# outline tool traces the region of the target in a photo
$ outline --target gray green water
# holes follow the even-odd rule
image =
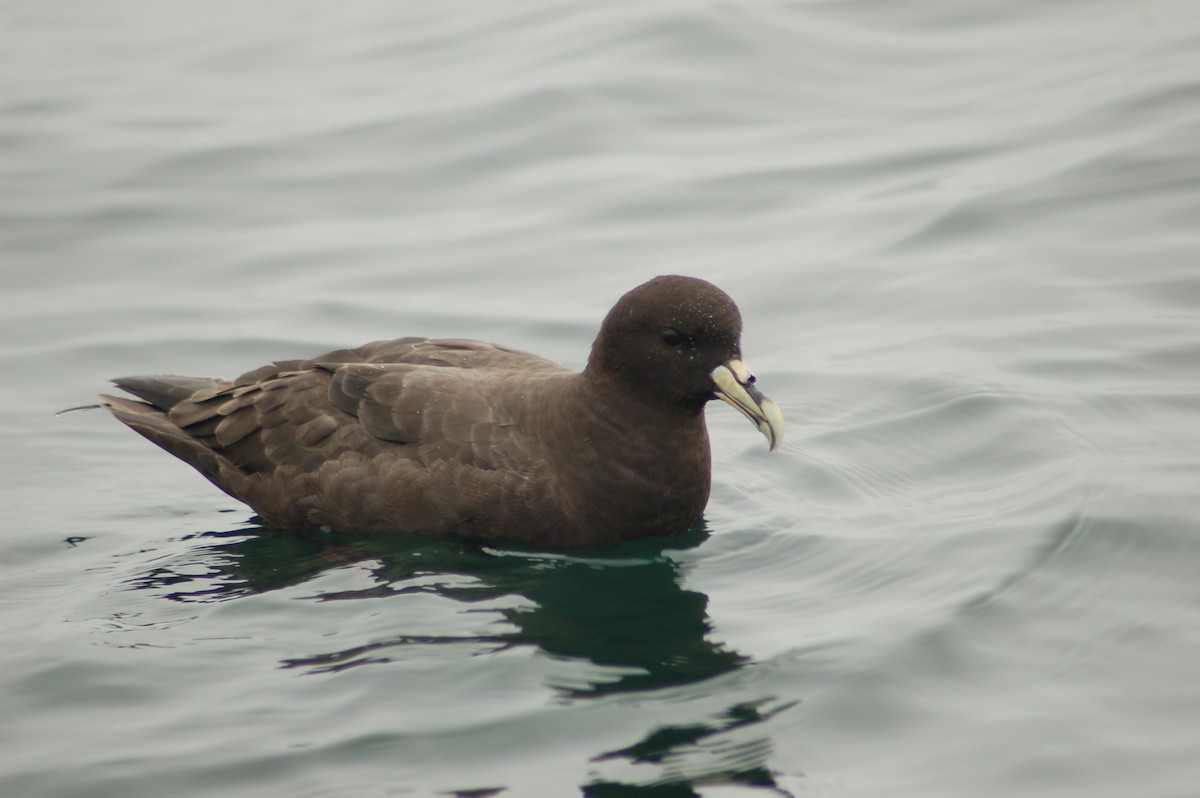
[[[1,281],[0,794],[12,798],[472,796],[1195,796],[1200,789],[1200,6],[1190,2],[1013,2],[605,3],[12,1],[0,5],[0,269]],[[101,413],[52,414],[90,400],[110,376],[159,372],[231,375],[266,362],[404,334],[483,337],[581,366],[599,320],[617,296],[649,276],[673,272],[709,278],[738,299],[746,318],[745,355],[789,420],[789,438],[777,454],[731,409],[711,408],[715,484],[704,527],[677,541],[572,553],[401,540],[378,546],[317,547],[256,529],[247,510]]]

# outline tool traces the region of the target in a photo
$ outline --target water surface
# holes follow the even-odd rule
[[[0,794],[23,797],[488,795],[1191,796],[1200,780],[1200,580],[1200,270],[1199,12],[1191,2],[631,3],[186,3],[114,0],[103,3],[10,2],[0,12],[0,264],[4,531],[0,538]],[[319,544],[263,531],[248,510],[101,413],[53,414],[91,400],[111,376],[161,372],[232,375],[267,362],[405,334],[482,337],[581,367],[600,318],[622,292],[658,273],[689,273],[720,284],[743,308],[746,357],[789,420],[788,441],[774,455],[736,412],[711,407],[715,486],[703,525],[680,538],[576,553],[401,539],[382,544]]]

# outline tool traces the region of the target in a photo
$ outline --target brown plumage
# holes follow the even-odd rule
[[[623,296],[605,319],[582,374],[529,353],[477,341],[406,338],[332,352],[309,360],[277,362],[229,380],[172,376],[118,378],[114,384],[144,401],[104,396],[104,406],[125,424],[198,470],[225,492],[251,506],[271,524],[288,529],[322,529],[344,534],[381,535],[398,532],[505,539],[555,545],[581,545],[679,533],[698,521],[710,491],[710,452],[702,409],[711,398],[724,398],[757,424],[775,449],[783,432],[779,408],[758,392],[740,354],[741,317],[733,301],[713,285],[692,277],[658,277]]]

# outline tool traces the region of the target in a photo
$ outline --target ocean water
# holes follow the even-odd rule
[[[479,796],[1196,796],[1200,782],[1200,6],[1186,0],[726,2],[211,2],[9,0],[0,6],[0,436],[0,795],[15,798]],[[710,408],[715,484],[703,525],[678,539],[570,552],[413,540],[317,546],[257,528],[249,510],[100,412],[54,413],[92,400],[112,376],[162,372],[233,375],[267,362],[398,335],[470,336],[517,346],[580,368],[601,317],[622,292],[659,273],[689,273],[720,284],[743,308],[746,358],[790,424],[778,453],[727,406]]]

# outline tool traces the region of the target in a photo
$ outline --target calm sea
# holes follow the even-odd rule
[[[8,798],[355,798],[374,796],[734,796],[1191,798],[1200,790],[1200,6],[1191,0],[828,2],[234,2],[9,0],[0,5],[0,436],[0,794]],[[745,356],[789,420],[788,440],[777,454],[728,406],[709,409],[716,473],[705,525],[680,539],[595,551],[545,551],[412,540],[318,547],[258,528],[247,510],[101,412],[53,414],[91,401],[112,376],[166,372],[231,376],[270,361],[406,334],[477,337],[531,350],[579,368],[602,316],[622,292],[661,272],[712,279],[738,300],[746,319]]]

